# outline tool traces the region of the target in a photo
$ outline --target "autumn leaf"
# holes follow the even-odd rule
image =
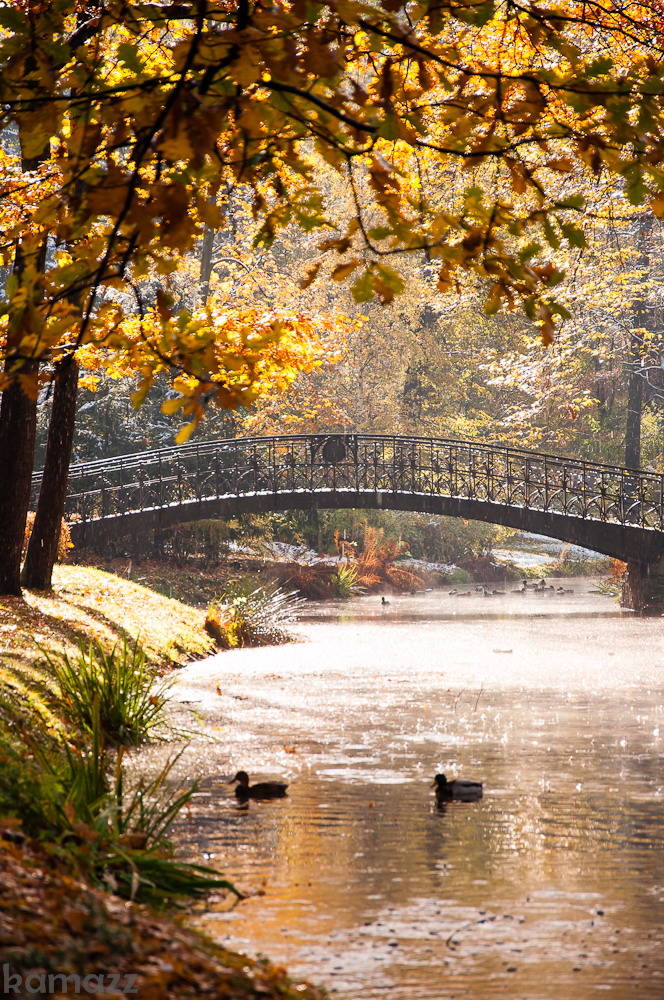
[[[319,271],[322,263],[319,261],[306,270],[305,276],[300,283],[300,288],[305,289],[309,287],[314,282]]]
[[[358,302],[365,302],[370,301],[374,294],[374,285],[372,273],[370,269],[366,269],[362,275],[358,278],[352,286],[351,291],[354,299]]]
[[[341,281],[353,272],[360,263],[359,259],[355,258],[350,261],[335,267],[331,273],[331,278],[336,281]]]
[[[195,429],[197,424],[196,420],[189,423],[190,424],[183,425],[177,433],[175,438],[176,444],[180,445],[186,443]]]

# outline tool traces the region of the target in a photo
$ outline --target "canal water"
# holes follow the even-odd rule
[[[575,580],[573,593],[452,594],[440,592],[391,599],[385,607],[376,596],[309,606],[295,645],[225,653],[184,670],[174,690],[177,722],[199,732],[178,766],[201,781],[190,815],[180,821],[175,836],[187,857],[227,873],[250,897],[232,909],[224,899],[211,900],[195,919],[204,931],[227,946],[284,963],[292,973],[327,985],[333,997],[435,1000],[516,997],[531,1000],[586,1000],[590,996],[662,1000],[664,993],[664,622],[623,613],[588,580]],[[288,798],[239,808],[228,780],[242,767],[256,780],[277,779],[290,782]],[[439,771],[484,782],[483,800],[437,807],[430,785]]]

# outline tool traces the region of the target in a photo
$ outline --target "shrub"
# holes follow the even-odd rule
[[[489,556],[470,557],[463,560],[461,568],[467,571],[473,580],[485,582],[494,582],[512,580],[523,578],[523,571],[512,563],[506,562],[497,562]]]
[[[212,602],[208,608],[205,627],[222,648],[232,648],[286,643],[292,641],[292,636],[286,627],[295,621],[304,602],[294,592],[285,592],[275,585],[257,586],[252,579],[241,579],[229,585],[219,598]]]
[[[610,558],[609,563],[610,569],[609,574],[609,578],[618,582],[622,582],[623,577],[627,570],[627,563],[618,559]]]
[[[611,558],[609,561],[609,571],[608,576],[595,582],[596,591],[606,596],[617,598],[621,596],[623,589],[624,578],[627,568],[627,563]]]
[[[74,546],[71,536],[69,526],[64,519],[61,522],[56,559],[57,563],[64,562],[69,552]],[[22,555],[25,556],[36,516],[35,512],[29,511],[27,517],[23,545]]]
[[[170,682],[163,682],[156,688],[157,670],[147,664],[146,655],[137,642],[130,646],[125,639],[121,645],[116,644],[109,654],[97,643],[91,642],[87,649],[81,645],[77,656],[71,657],[64,651],[56,662],[46,653],[46,658],[50,665],[59,688],[60,703],[73,723],[88,733],[92,731],[94,716],[98,713],[99,724],[104,735],[104,741],[114,745],[138,745],[149,740],[163,719],[163,709]]]
[[[233,647],[233,643],[230,632],[232,624],[232,617],[225,606],[216,599],[208,606],[204,628],[220,649],[228,649]]]
[[[366,588],[359,580],[358,567],[356,562],[341,562],[332,576],[331,581],[335,597],[346,599],[350,598],[364,592]]]
[[[383,529],[376,529],[367,524],[365,532],[363,547],[357,562],[359,582],[366,588],[370,589],[382,584],[387,584],[398,590],[412,590],[422,587],[422,578],[395,563],[405,552],[406,547],[405,543],[392,539],[385,539]]]
[[[290,563],[275,563],[270,569],[271,576],[276,579],[279,586],[293,588],[302,597],[313,600],[322,600],[329,599],[335,596],[333,578],[337,569],[332,565],[323,563],[303,564],[292,562]]]

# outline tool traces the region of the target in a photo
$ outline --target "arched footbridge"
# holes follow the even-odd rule
[[[74,465],[70,472],[67,511],[76,545],[94,545],[125,532],[138,533],[198,519],[299,508],[369,508],[425,512],[499,524],[581,545],[600,553],[644,565],[658,563],[664,554],[664,476],[652,473],[477,442],[370,434],[315,434],[213,440]]]

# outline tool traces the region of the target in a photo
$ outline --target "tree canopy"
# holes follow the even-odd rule
[[[161,333],[145,332],[151,349],[197,374],[187,318],[173,325],[167,287],[147,295],[140,285],[156,274],[163,285],[207,225],[219,230],[227,224],[223,203],[235,186],[247,186],[261,225],[257,239],[268,243],[289,223],[321,232],[320,255],[333,254],[332,278],[352,278],[355,299],[390,301],[404,286],[394,262],[404,252],[417,252],[436,263],[439,288],[454,287],[467,273],[487,278],[488,309],[521,300],[548,341],[556,315],[565,311],[551,293],[561,276],[552,256],[562,242],[581,245],[588,184],[602,173],[614,176],[631,201],[664,215],[662,13],[659,2],[641,4],[454,0],[411,3],[345,0],[330,3],[199,0],[189,3],[20,1],[0,9],[0,124],[18,139],[5,145],[1,203],[4,262],[16,271],[7,286],[8,354],[17,361],[123,334],[123,317],[154,305]],[[344,174],[353,194],[354,210],[342,228],[327,204],[316,156]],[[305,285],[323,268],[322,258],[312,263]]]

